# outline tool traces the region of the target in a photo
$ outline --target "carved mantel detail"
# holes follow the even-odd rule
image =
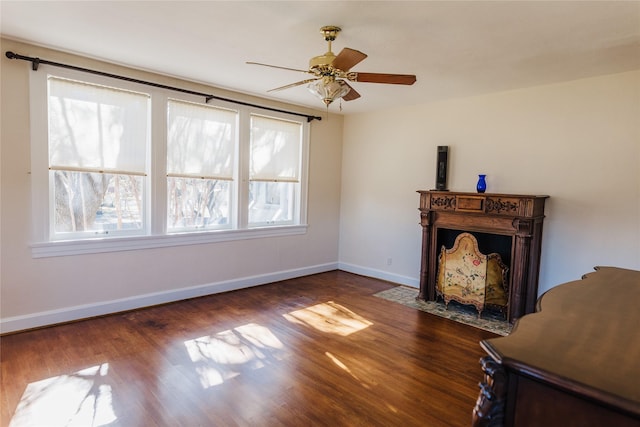
[[[444,196],[440,197],[435,197],[431,199],[431,206],[436,207],[447,210],[448,209],[455,209],[456,207],[456,197],[453,197]]]
[[[504,213],[510,213],[517,214],[519,205],[512,200],[507,199],[495,198],[488,197],[486,201],[486,212],[489,213],[493,212],[497,214]]]
[[[534,221],[527,219],[515,218],[512,222],[513,227],[516,231],[516,235],[523,237],[531,237],[534,227]]]

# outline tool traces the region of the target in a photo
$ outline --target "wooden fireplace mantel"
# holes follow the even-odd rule
[[[507,312],[507,318],[511,323],[523,315],[534,311],[537,297],[540,255],[545,201],[550,196],[438,191],[420,191],[420,212],[422,231],[422,247],[419,300],[436,300],[437,258],[439,251],[438,230],[443,229],[474,233],[484,233],[511,237],[509,275],[509,298]]]

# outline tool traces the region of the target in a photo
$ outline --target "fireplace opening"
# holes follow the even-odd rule
[[[513,241],[511,236],[490,233],[474,232],[450,229],[437,229],[437,246],[440,250],[440,257],[444,257],[446,249],[447,261],[438,259],[438,278],[436,288],[436,298],[443,301],[447,307],[451,301],[467,305],[474,305],[480,316],[483,311],[506,316],[509,302],[508,295],[512,247]],[[487,264],[480,262],[488,257],[494,261]],[[498,276],[496,272],[498,264],[502,270]],[[457,246],[464,241],[468,242],[467,246]],[[460,243],[456,240],[463,237]],[[462,252],[458,252],[460,248],[464,248]],[[496,261],[495,254],[499,255]],[[493,276],[488,272],[493,271]],[[475,264],[471,265],[471,259]]]
[[[511,267],[511,257],[513,240],[512,236],[489,233],[485,233],[441,228],[437,230],[437,245],[438,251],[443,245],[448,249],[452,247],[457,236],[463,232],[467,232],[473,235],[477,239],[479,249],[483,254],[495,253],[499,254],[503,262],[507,267]]]

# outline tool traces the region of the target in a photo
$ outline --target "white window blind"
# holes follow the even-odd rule
[[[302,123],[294,122],[259,116],[251,115],[250,181],[286,182],[299,182],[300,176],[300,159],[302,135]]]
[[[179,101],[171,100],[168,104],[167,175],[171,177],[178,177],[229,180],[233,180],[235,146],[236,142],[237,112],[230,110]]]
[[[98,173],[109,173],[133,175],[146,175],[149,116],[149,96],[145,94],[58,78],[50,77],[48,81],[49,95],[49,169],[54,170],[61,170]]]

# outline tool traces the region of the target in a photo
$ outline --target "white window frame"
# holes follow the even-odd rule
[[[275,224],[290,225],[295,224],[300,215],[299,211],[301,203],[295,202],[292,208],[293,214],[293,219],[286,221],[279,221]],[[255,221],[253,222],[248,222],[248,227],[256,227],[267,226],[273,223],[270,221]],[[300,185],[296,185],[293,189],[294,201],[297,201],[301,196],[300,189]],[[261,117],[269,119],[275,118],[272,116],[266,116],[262,114],[255,114],[251,113],[249,119],[250,121],[252,117]],[[251,182],[256,182],[269,183],[269,181],[259,180],[261,179],[253,180],[249,177],[248,181],[249,181],[248,185],[251,185]],[[299,184],[301,181],[301,177],[296,180],[288,182],[292,184]],[[286,182],[289,180],[281,180],[277,179],[272,182]],[[299,168],[300,175],[302,172],[302,165],[300,165]],[[302,151],[303,147],[301,145],[300,150],[300,156],[302,156]],[[303,123],[301,120],[297,120],[293,123]],[[247,146],[250,152],[251,141]],[[247,170],[251,169],[249,164],[247,164]],[[304,132],[304,126],[301,126],[302,131]]]
[[[40,70],[30,72],[30,88],[32,208],[32,237],[31,250],[33,258],[62,256],[201,244],[238,240],[305,234],[307,230],[307,204],[310,126],[304,117],[211,99],[207,104],[238,111],[239,117],[236,178],[234,176],[233,216],[231,229],[167,233],[166,143],[167,121],[167,99],[175,99],[205,104],[203,98],[142,84],[65,69],[59,69],[41,64]],[[151,136],[149,185],[146,203],[146,220],[149,225],[143,234],[132,236],[103,236],[73,240],[52,240],[50,229],[49,173],[48,168],[48,103],[47,80],[50,75],[85,82],[151,94]],[[249,150],[250,118],[251,114],[302,122],[303,126],[302,147],[298,210],[294,223],[290,225],[248,227]]]
[[[238,228],[238,211],[240,207],[238,205],[238,193],[239,189],[238,184],[239,170],[238,153],[241,142],[238,134],[236,135],[234,143],[234,152],[233,156],[235,161],[233,168],[232,180],[229,181],[230,185],[229,212],[228,224],[223,227],[211,227],[203,230],[203,232],[222,230],[230,230]],[[201,105],[212,108],[218,108],[222,110],[229,111],[236,113],[236,133],[240,132],[239,120],[241,113],[238,108],[223,108],[222,105],[216,105],[212,103],[203,104],[202,102],[188,102],[184,99],[173,96],[167,99],[167,108],[169,102],[185,102],[192,104]],[[192,233],[199,231],[191,227],[177,228],[170,230],[166,226],[166,234]],[[169,174],[165,171],[165,179],[164,184],[166,185]],[[165,125],[168,130],[168,119],[165,120]],[[165,152],[165,166],[168,157]],[[165,142],[164,146],[165,148],[169,145]]]
[[[66,240],[82,240],[92,237],[107,236],[125,236],[129,235],[133,236],[146,235],[150,217],[148,214],[149,208],[149,184],[144,185],[149,180],[148,173],[150,154],[144,158],[144,169],[131,173],[134,175],[140,176],[143,180],[144,190],[144,196],[142,200],[141,228],[132,230],[91,230],[55,232],[50,226],[49,229],[49,237],[51,241]],[[149,128],[149,132],[144,142],[146,147],[145,151],[149,151],[150,147],[151,121],[151,96],[145,92],[127,90],[129,92],[147,97],[147,111],[146,118]],[[53,189],[54,185],[51,181],[56,171],[61,170],[73,171],[75,167],[69,167],[54,165],[54,167],[49,167],[48,181],[49,193],[49,208],[54,202],[54,193]],[[77,81],[81,85],[87,84],[98,87],[101,87],[90,82],[64,78],[57,76],[50,76],[59,81],[64,80],[72,83]],[[55,221],[55,214],[53,209],[49,209],[49,226]],[[48,103],[50,99],[49,84],[47,84],[47,93],[46,98]],[[77,172],[92,172],[92,170],[83,170],[80,168]],[[120,172],[119,175],[131,175],[125,172]],[[117,86],[116,90],[121,90],[125,88]],[[49,141],[47,141],[47,152],[48,154]],[[49,135],[49,131],[47,128],[47,139]],[[50,111],[47,104],[47,112]]]

